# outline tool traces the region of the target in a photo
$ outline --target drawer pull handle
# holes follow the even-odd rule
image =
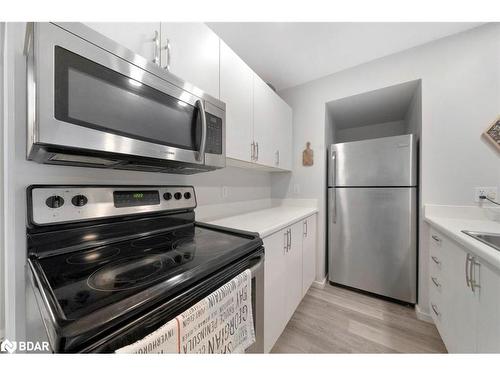
[[[437,257],[433,256],[431,256],[431,258],[436,264],[440,265],[441,263],[441,262]]]
[[[432,235],[432,239],[438,243],[441,243],[441,239],[436,235]]]
[[[441,285],[437,280],[437,278],[433,277],[431,277],[431,279],[435,286],[439,288]]]
[[[435,316],[440,316],[440,313],[436,305],[435,304],[431,304],[431,305],[433,312],[437,315]]]

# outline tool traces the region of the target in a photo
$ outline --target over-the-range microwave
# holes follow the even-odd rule
[[[25,49],[27,60],[27,122],[28,126],[27,153],[28,159],[42,163],[187,174],[191,174],[225,167],[225,104],[113,41],[80,23],[30,23],[27,30]]]

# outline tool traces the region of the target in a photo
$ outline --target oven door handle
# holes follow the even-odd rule
[[[196,102],[196,106],[199,110],[202,124],[202,131],[201,136],[200,147],[196,157],[198,161],[204,162],[207,134],[207,127],[205,110],[203,100],[198,99]]]

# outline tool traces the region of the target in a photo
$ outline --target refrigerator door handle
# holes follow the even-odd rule
[[[336,221],[337,214],[336,199],[336,188],[333,188],[332,191],[332,200],[331,204],[332,214],[332,221],[335,225]]]
[[[337,154],[333,147],[331,148],[330,157],[330,164],[328,169],[329,177],[328,175],[329,181],[329,186],[331,187],[335,187],[336,171],[336,158]]]

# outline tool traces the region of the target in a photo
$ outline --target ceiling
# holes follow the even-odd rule
[[[410,105],[412,99],[421,81],[416,80],[352,96],[333,101],[327,104],[328,109],[331,116],[334,120],[336,129],[343,129],[383,123],[404,120]]]
[[[280,90],[294,86],[385,56],[481,25],[481,23],[390,23],[386,22],[382,23],[310,23],[232,22],[230,23],[207,23],[211,28],[262,78]]]

